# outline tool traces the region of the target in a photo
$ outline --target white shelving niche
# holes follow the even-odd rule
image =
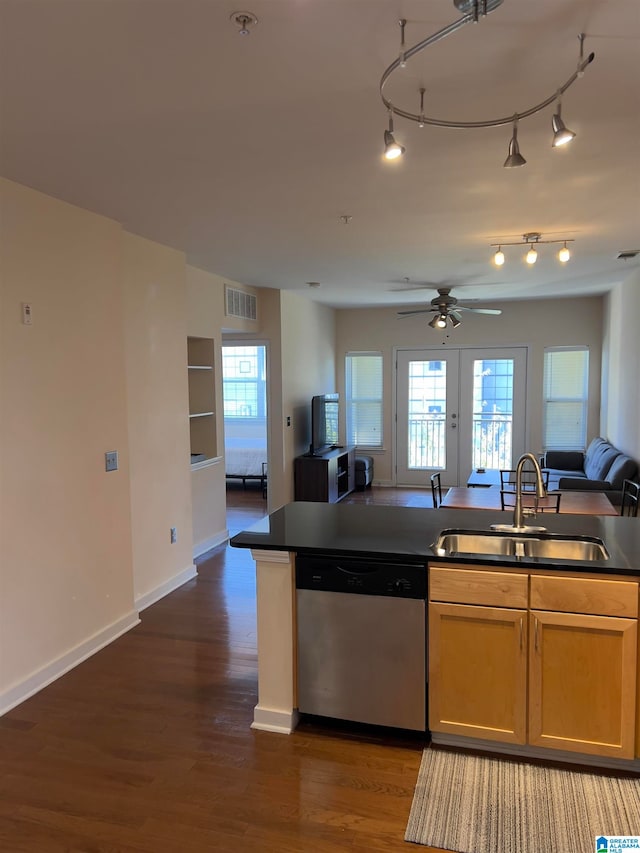
[[[214,356],[214,340],[209,338],[187,337],[190,440],[191,462],[192,466],[213,459],[217,456],[215,405]]]

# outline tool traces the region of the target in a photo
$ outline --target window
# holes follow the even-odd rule
[[[224,414],[225,418],[232,418],[256,420],[266,418],[266,389],[265,348],[261,346],[224,346],[222,351],[223,357],[223,384]]]
[[[347,443],[361,448],[381,448],[383,440],[382,429],[383,400],[382,357],[381,353],[349,353],[346,357],[346,397]]]
[[[587,410],[588,392],[588,349],[584,347],[563,348],[546,348],[544,361],[543,436],[544,450],[554,449],[561,450],[583,450],[586,446]]]

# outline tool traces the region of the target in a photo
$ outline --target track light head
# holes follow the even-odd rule
[[[522,166],[526,164],[525,158],[521,155],[517,138],[517,119],[513,125],[513,132],[512,137],[509,143],[508,155],[503,165],[506,168],[512,168]]]
[[[569,143],[575,138],[576,134],[566,127],[561,117],[561,103],[558,102],[557,112],[552,115],[552,127],[554,134],[552,142],[552,148],[561,147]]]
[[[392,160],[399,158],[405,153],[405,147],[396,142],[392,132],[389,130],[385,130],[384,135],[384,146],[385,144],[384,155],[385,159]]]
[[[565,263],[570,260],[571,254],[567,247],[566,240],[563,246],[558,253],[558,259],[561,263]]]
[[[392,114],[390,112],[389,119],[389,127],[384,133],[384,159],[391,160],[397,159],[404,154],[406,149],[398,143],[396,141],[393,134],[394,127]]]
[[[505,261],[505,256],[502,251],[501,246],[498,246],[498,249],[495,254],[493,259],[496,266],[500,266],[504,265]]]
[[[537,259],[537,251],[531,244],[529,250],[525,257],[526,262],[528,265],[532,265],[536,263]]]

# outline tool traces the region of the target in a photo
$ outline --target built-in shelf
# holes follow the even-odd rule
[[[215,406],[214,356],[214,339],[190,337],[187,340],[188,358],[189,419],[190,427],[190,444],[192,464],[198,464],[217,457]]]

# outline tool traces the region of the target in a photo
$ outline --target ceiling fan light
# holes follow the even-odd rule
[[[439,315],[434,315],[434,317],[429,321],[428,325],[433,329],[437,328],[437,324],[439,319]]]
[[[528,265],[532,265],[536,263],[537,259],[537,253],[536,249],[531,245],[525,257],[525,260]]]
[[[558,259],[561,263],[565,263],[570,260],[571,254],[565,242],[563,247],[559,250],[558,255]]]
[[[452,312],[449,316],[450,316],[450,318],[451,324],[453,328],[456,328],[461,324],[462,320]]]
[[[499,246],[493,258],[494,262],[496,266],[500,266],[504,265],[505,261],[505,256],[500,247]]]
[[[436,317],[436,321],[435,326],[437,328],[442,329],[446,328],[447,322],[447,318],[445,314],[441,314]]]

